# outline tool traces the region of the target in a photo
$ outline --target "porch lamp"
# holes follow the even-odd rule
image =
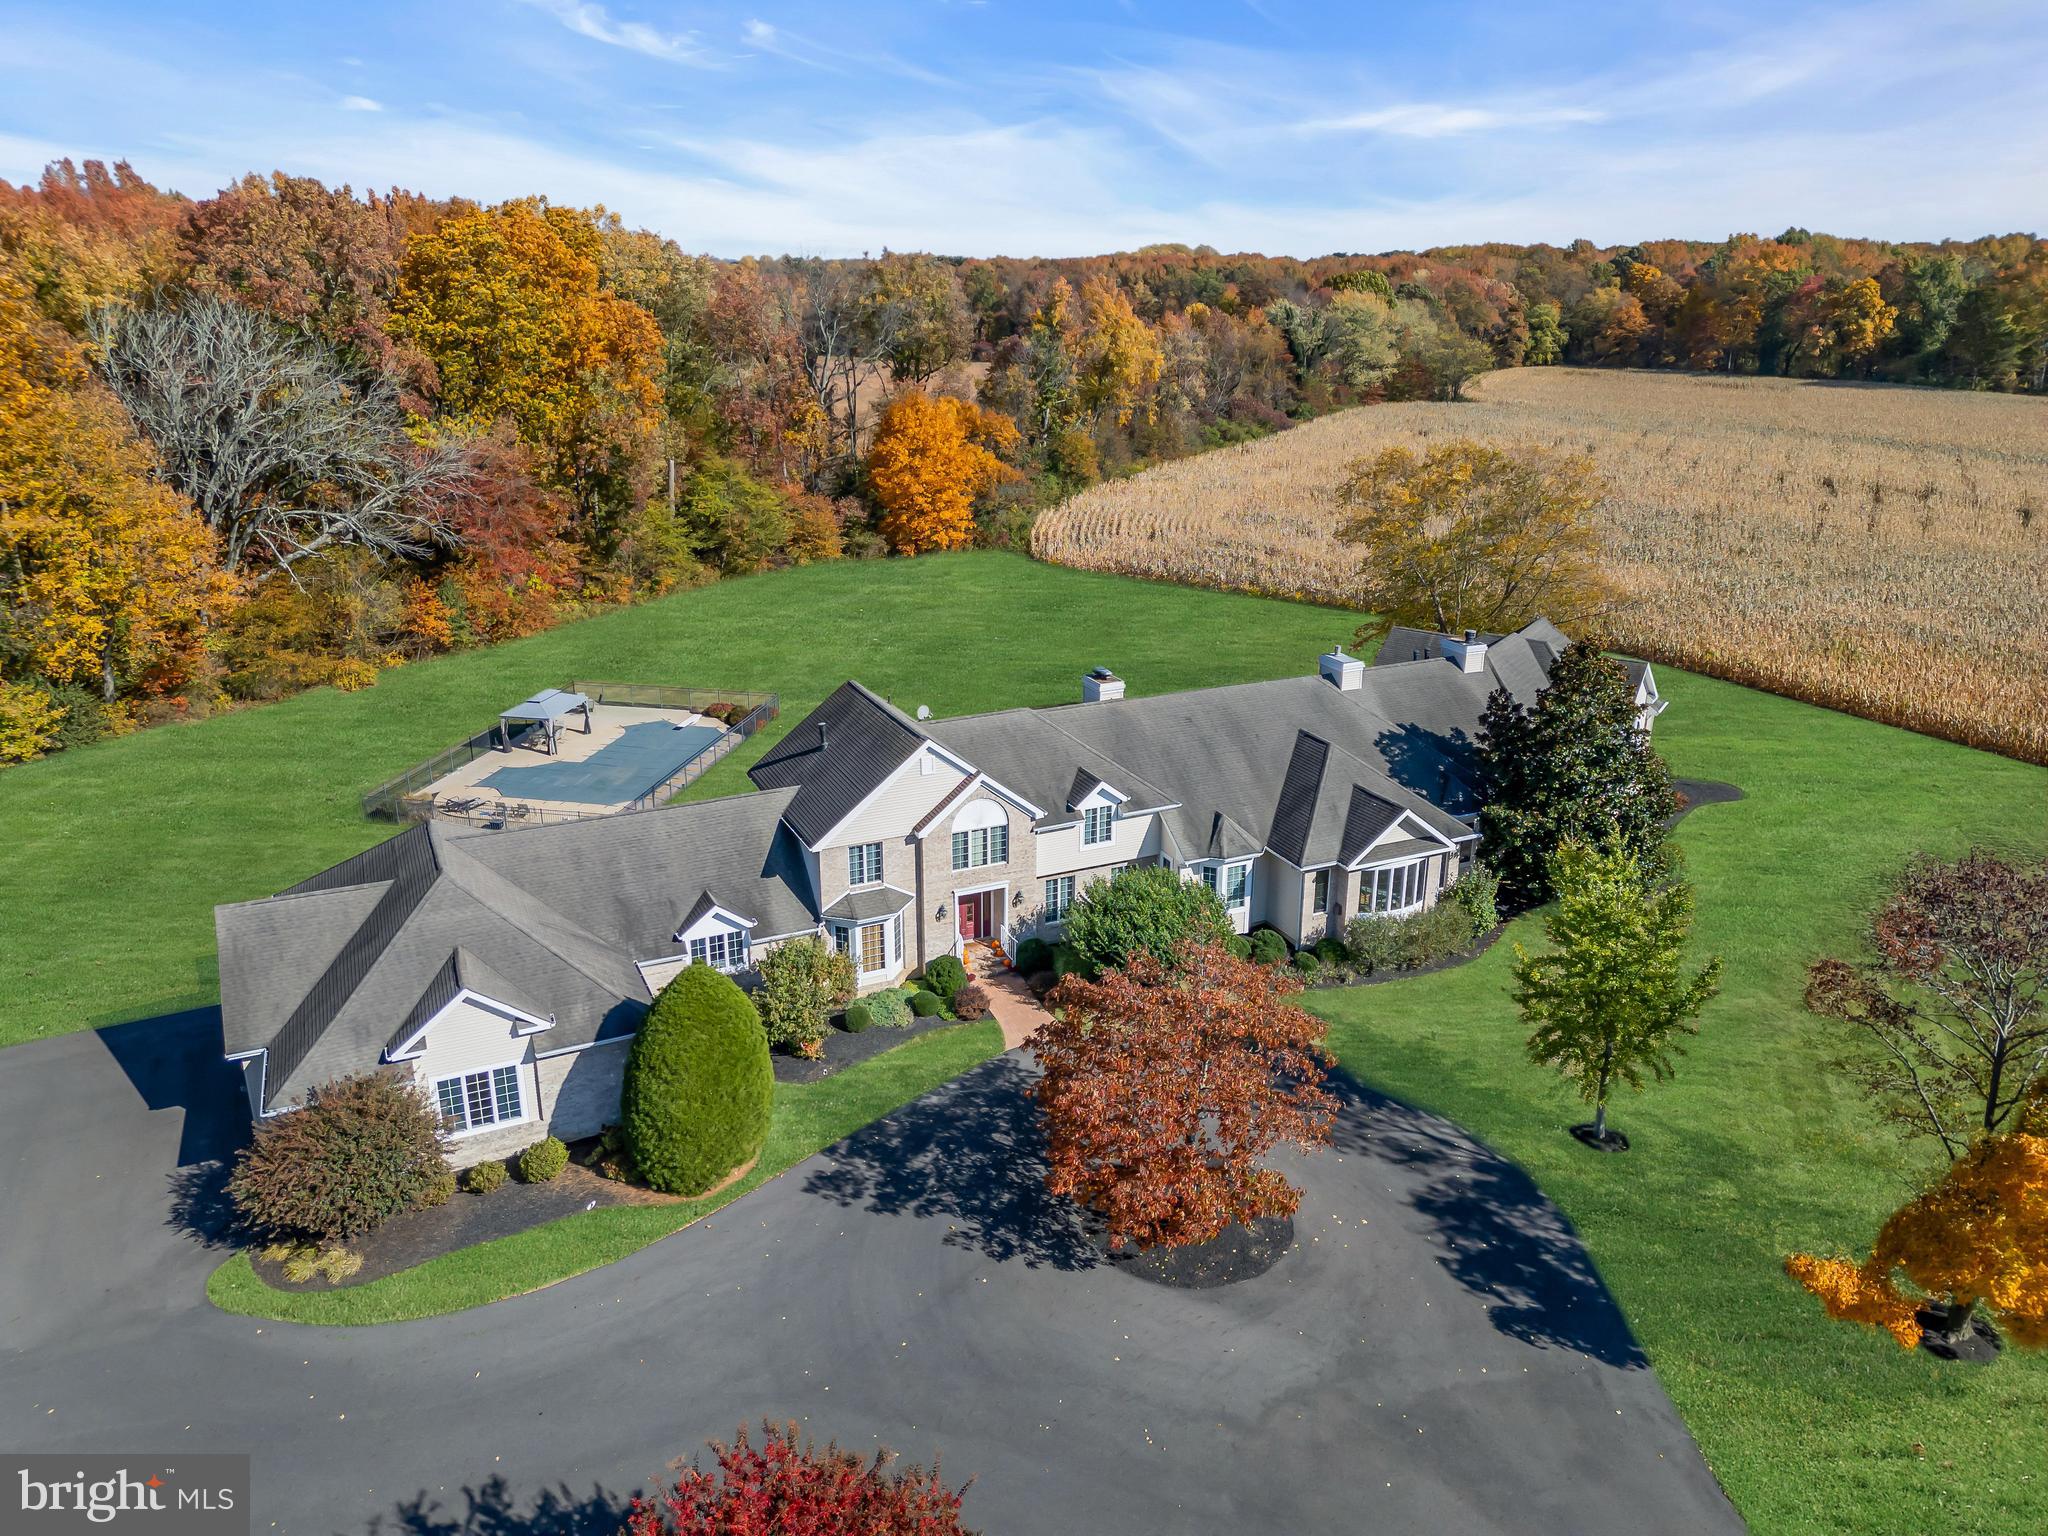
[[[946,921],[948,917],[948,909],[945,902],[941,901],[936,909],[935,916],[935,920],[942,922]]]

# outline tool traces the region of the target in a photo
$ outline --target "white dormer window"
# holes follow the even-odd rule
[[[1084,845],[1096,845],[1109,843],[1113,837],[1114,808],[1109,806],[1090,806],[1082,812],[1082,841]]]
[[[749,962],[749,936],[743,931],[716,931],[689,941],[689,952],[692,963],[704,963],[719,971],[730,973],[746,969]]]
[[[882,846],[879,841],[849,846],[849,872],[848,881],[850,886],[878,884],[882,881]]]

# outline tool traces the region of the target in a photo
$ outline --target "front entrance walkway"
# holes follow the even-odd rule
[[[1023,979],[991,945],[973,944],[968,947],[966,964],[970,974],[984,986],[990,997],[991,1015],[1001,1028],[1005,1049],[1010,1051],[1028,1043],[1050,1016],[1033,995]]]

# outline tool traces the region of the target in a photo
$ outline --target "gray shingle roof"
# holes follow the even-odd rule
[[[1079,819],[1074,806],[1099,784],[1107,783],[1129,797],[1122,808],[1127,815],[1170,805],[1175,797],[1131,767],[1060,729],[1046,711],[1020,708],[927,723],[930,738],[979,768],[999,784],[1027,800],[1043,813],[1036,825],[1041,828],[1071,825]]]
[[[824,917],[831,920],[860,923],[877,921],[900,912],[916,898],[911,893],[889,885],[848,891],[825,909]]]
[[[785,814],[790,824],[807,845],[813,847],[920,748],[926,737],[918,723],[851,679],[840,686],[748,770],[752,782],[765,789],[795,788],[798,792]]]
[[[1356,861],[1367,848],[1399,820],[1402,808],[1354,784],[1352,788],[1336,860],[1346,865]]]
[[[1272,851],[1300,867],[1304,862],[1330,751],[1328,743],[1304,730],[1297,733],[1269,828],[1268,841]]]

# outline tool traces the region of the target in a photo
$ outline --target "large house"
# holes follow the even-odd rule
[[[653,997],[679,969],[698,960],[747,980],[760,953],[798,936],[821,935],[852,959],[864,991],[896,983],[934,958],[984,944],[1006,957],[1026,935],[1057,937],[1064,914],[1085,887],[1131,865],[1161,864],[1213,888],[1239,931],[1269,924],[1297,945],[1312,943],[1359,913],[1404,913],[1430,906],[1475,846],[1474,738],[1488,694],[1501,687],[1526,704],[1544,684],[1566,637],[1543,620],[1510,635],[1392,633],[1373,666],[1337,650],[1302,677],[1134,699],[1104,668],[1083,677],[1080,703],[939,720],[917,718],[848,680],[749,769],[757,792],[600,819],[499,831],[427,821],[275,897],[217,909],[225,1041],[259,1117],[295,1108],[312,1085],[381,1066],[410,1072],[448,1117],[458,1165],[503,1155],[550,1132],[571,1140],[614,1120],[627,1045]],[[1650,668],[1635,662],[1630,672],[1644,729],[1662,707]]]

